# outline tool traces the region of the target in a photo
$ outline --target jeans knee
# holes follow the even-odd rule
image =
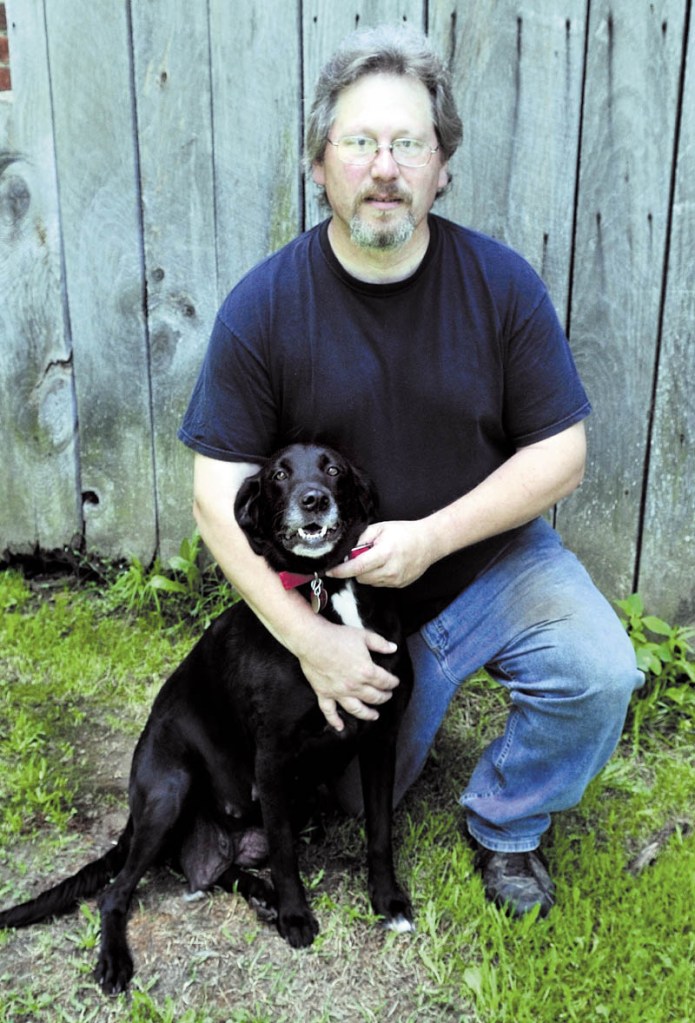
[[[634,650],[628,637],[625,635],[609,649],[594,651],[588,656],[585,651],[581,666],[583,695],[591,704],[593,714],[601,711],[612,718],[619,714],[624,716],[634,691],[644,683],[644,676],[637,666]]]

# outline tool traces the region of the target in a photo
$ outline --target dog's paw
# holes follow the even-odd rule
[[[93,975],[105,995],[117,995],[126,991],[134,971],[133,959],[127,949],[119,950],[118,954],[110,954],[102,951]]]
[[[257,918],[263,923],[272,924],[277,922],[278,915],[276,906],[271,905],[264,901],[261,901],[255,897],[249,898],[249,904],[256,914]]]
[[[277,901],[274,888],[261,878],[255,878],[253,888],[248,895],[248,902],[250,906],[255,912],[258,918],[261,922],[270,924],[276,923],[278,918]]]
[[[412,910],[409,899],[400,889],[396,890],[388,895],[381,895],[373,899],[373,908],[380,918],[384,928],[399,933],[407,933],[415,930]]]
[[[277,927],[280,934],[293,948],[305,948],[311,945],[319,931],[318,922],[312,913],[307,909],[300,912],[280,912],[278,916]]]
[[[407,915],[400,914],[390,918],[383,918],[383,925],[385,929],[393,931],[397,933],[409,933],[415,931],[415,926],[412,920]]]

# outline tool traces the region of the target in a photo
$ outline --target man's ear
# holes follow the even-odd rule
[[[325,175],[323,162],[314,161],[311,168],[312,178],[315,184],[321,187],[325,187]]]

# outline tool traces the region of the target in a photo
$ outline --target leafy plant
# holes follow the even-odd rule
[[[646,675],[645,685],[637,692],[628,722],[635,745],[639,743],[640,735],[645,726],[664,730],[692,726],[695,716],[695,663],[692,658],[693,649],[689,641],[695,634],[695,629],[679,626],[672,626],[659,617],[646,614],[642,597],[637,592],[626,599],[615,601],[635,650],[638,666]]]
[[[168,612],[178,619],[185,617],[204,620],[205,624],[236,597],[215,565],[206,561],[200,535],[197,531],[181,542],[178,554],[170,558],[164,566],[158,557],[147,569],[137,557],[132,558],[128,567],[118,575],[110,590],[112,605],[132,611],[152,610],[160,616]]]

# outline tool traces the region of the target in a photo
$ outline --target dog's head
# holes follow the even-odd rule
[[[275,571],[287,570],[320,572],[343,561],[376,513],[376,494],[372,484],[363,473],[335,450],[314,444],[294,444],[275,453],[256,474],[245,481],[239,490],[235,504],[236,517],[253,550],[264,557]]]

